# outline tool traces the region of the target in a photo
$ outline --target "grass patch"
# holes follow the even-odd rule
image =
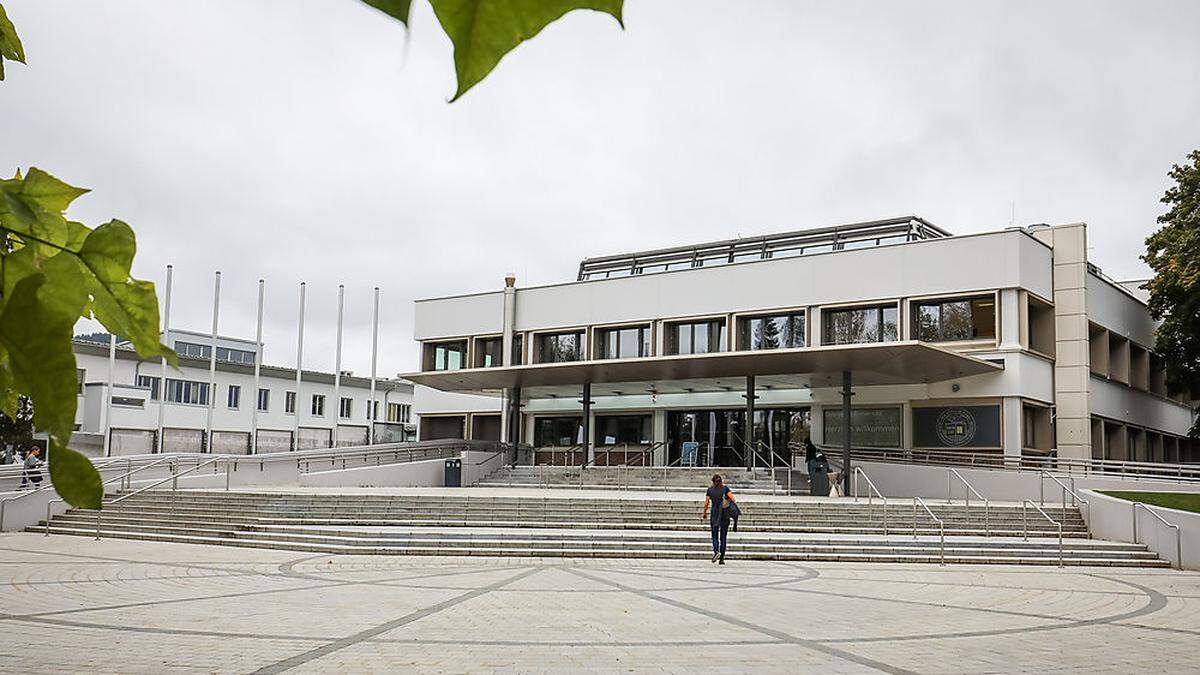
[[[1139,502],[1162,507],[1200,513],[1200,493],[1176,493],[1154,492],[1122,491],[1101,491],[1102,494],[1126,500]]]

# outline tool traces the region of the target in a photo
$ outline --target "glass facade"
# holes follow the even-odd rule
[[[534,421],[534,447],[561,447],[578,445],[582,443],[582,417],[566,416],[568,417],[537,417]]]
[[[913,302],[913,325],[916,339],[931,342],[954,341],[995,338],[995,300],[993,296],[984,297]]]
[[[537,363],[550,363],[579,361],[583,359],[583,331],[546,334],[537,335],[536,341],[537,347]]]
[[[741,350],[766,350],[805,347],[805,317],[803,312],[792,313],[743,318],[739,320],[739,345]]]
[[[722,352],[727,350],[725,319],[715,319],[706,321],[667,323],[664,327],[664,352],[669,355]]]
[[[465,367],[467,351],[467,341],[464,339],[444,342],[426,343],[424,347],[424,371],[443,371],[460,369]]]
[[[596,428],[595,443],[598,446],[624,444],[650,444],[652,440],[652,415],[615,415],[613,416],[596,416],[595,421]]]
[[[825,310],[823,317],[824,321],[824,344],[844,344],[867,343],[896,341],[898,337],[898,313],[895,304],[831,310]]]
[[[650,329],[646,326],[597,329],[596,334],[598,349],[597,358],[604,359],[627,358],[634,358],[650,356]]]
[[[216,361],[249,365],[253,365],[255,361],[255,352],[217,346]],[[211,356],[211,345],[194,343],[176,340],[175,349],[179,356],[207,359]]]

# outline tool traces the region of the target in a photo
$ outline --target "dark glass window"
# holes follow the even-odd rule
[[[258,391],[257,410],[262,411],[268,411],[269,407],[270,390],[261,387]]]
[[[595,420],[596,424],[596,445],[637,444],[648,444],[652,442],[652,415],[623,415],[621,416],[597,416]]]
[[[165,389],[167,402],[207,405],[208,401],[209,383],[204,382],[180,380],[167,378]]]
[[[825,310],[824,317],[824,344],[849,344],[896,341],[898,337],[897,309],[895,305],[882,305],[882,306],[847,308],[849,309]]]
[[[664,348],[665,354],[700,354],[727,351],[725,319],[717,319],[705,321],[672,323],[665,324]]]
[[[150,390],[150,400],[158,400],[159,394],[160,378],[158,377],[143,375],[138,375],[136,382],[137,386],[142,387],[148,387]]]
[[[597,357],[601,359],[630,358],[650,356],[650,330],[646,326],[623,328],[597,329],[596,336],[599,349]]]
[[[426,343],[424,347],[425,351],[425,357],[424,371],[437,371],[456,370],[465,367],[467,348],[467,340],[457,340],[442,342]]]
[[[523,352],[523,336],[518,333],[513,335],[512,360],[512,365],[519,365],[523,364],[524,353]]]
[[[740,319],[740,349],[745,350],[767,350],[785,348],[797,348],[805,346],[805,317],[803,312],[752,317]]]
[[[534,447],[559,447],[576,445],[582,443],[582,417],[539,417],[535,419],[534,430]]]
[[[583,332],[568,332],[566,333],[542,334],[537,336],[537,362],[542,363],[569,362],[582,360]]]
[[[502,346],[503,342],[502,337],[495,337],[493,338],[480,338],[475,340],[474,367],[478,368],[497,367],[503,365],[503,361]]]
[[[922,301],[914,303],[914,325],[917,340],[932,342],[995,338],[995,301],[993,296],[937,301]]]

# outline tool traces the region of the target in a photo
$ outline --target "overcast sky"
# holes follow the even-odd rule
[[[509,55],[489,77],[455,104],[452,48],[425,0],[416,0],[411,31],[355,0],[3,0],[24,41],[29,65],[9,64],[0,91],[0,169],[38,166],[92,191],[69,213],[93,226],[119,216],[139,233],[136,275],[161,283],[166,263],[176,265],[173,326],[209,330],[213,270],[224,272],[221,333],[253,338],[255,280],[267,279],[266,362],[294,364],[298,282],[309,282],[305,366],[332,368],[337,284],[347,287],[345,366],[363,374],[369,367],[371,287],[383,288],[381,375],[412,369],[417,362],[411,327],[414,298],[496,289],[509,270],[525,285],[571,280],[582,257],[906,214],[918,214],[957,234],[988,230],[1016,224],[1086,221],[1094,262],[1119,280],[1148,274],[1137,258],[1161,208],[1167,170],[1200,142],[1200,3],[1195,0],[862,2],[628,0],[623,31],[606,15],[575,11]]]

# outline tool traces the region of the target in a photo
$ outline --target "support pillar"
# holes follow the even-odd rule
[[[591,424],[591,387],[590,383],[584,383],[582,399],[583,413],[582,424],[583,448],[584,462],[592,461]]]
[[[520,444],[522,440],[521,429],[521,391],[520,387],[515,387],[509,390],[508,401],[508,405],[505,411],[505,415],[509,420],[507,431],[509,435],[504,438],[515,446]]]
[[[850,494],[852,468],[851,467],[851,455],[852,419],[851,414],[852,406],[851,402],[853,394],[851,390],[852,380],[852,372],[848,370],[842,372],[842,396],[843,444],[843,470],[842,480],[843,484],[842,491],[843,497]]]
[[[746,392],[744,396],[746,400],[746,425],[744,431],[745,455],[744,459],[749,469],[756,465],[754,443],[755,439],[754,424],[755,402],[756,398],[755,391],[755,377],[751,375],[746,376]]]

